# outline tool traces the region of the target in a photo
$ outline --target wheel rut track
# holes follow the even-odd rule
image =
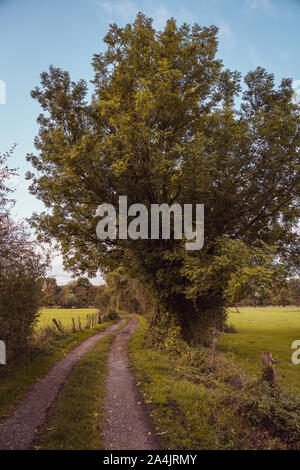
[[[147,411],[137,387],[132,373],[130,369],[130,365],[128,357],[128,344],[138,322],[137,317],[132,317],[129,324],[117,333],[113,342],[109,358],[109,373],[106,383],[107,391],[107,395],[105,411],[106,421],[104,428],[104,439],[107,450],[159,450],[160,446],[159,442],[155,434]]]
[[[98,342],[104,337],[115,332],[125,320],[123,318],[121,321],[92,336],[84,341],[72,350],[50,370],[46,376],[33,385],[25,397],[15,408],[12,414],[6,419],[0,423],[0,450],[26,450],[31,449],[38,435],[39,430],[46,420],[48,410],[55,400],[65,381],[81,358],[95,347]]]

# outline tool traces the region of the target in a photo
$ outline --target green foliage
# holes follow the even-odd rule
[[[47,278],[44,280],[43,299],[43,303],[46,307],[50,307],[54,305],[55,305],[55,296],[57,288],[56,279],[54,278]]]
[[[95,298],[95,304],[100,311],[103,312],[110,310],[111,313],[116,312],[125,311],[128,313],[137,313],[147,315],[151,315],[154,308],[154,302],[145,286],[137,279],[130,278],[126,270],[122,267],[114,270],[106,274],[105,278],[106,284],[98,288],[98,292]]]
[[[30,343],[38,316],[38,311],[41,304],[41,291],[42,287],[41,278],[41,273],[32,272],[24,272],[21,267],[19,272],[15,272],[10,276],[5,276],[0,279],[0,323],[1,339],[5,341],[7,349],[7,360],[11,361],[20,355],[25,353]]]
[[[253,293],[249,296],[243,299],[240,303],[240,305],[245,306],[251,306],[280,305],[284,306],[289,305],[293,305],[300,306],[300,278],[295,278],[287,279],[283,278],[276,281],[269,287],[264,286]]]
[[[177,355],[184,355],[187,350],[187,345],[182,336],[182,332],[181,327],[178,321],[171,315],[167,312],[161,311],[157,311],[151,320],[150,328],[147,332],[145,339],[147,344],[156,349],[163,349],[167,350],[170,354]]]
[[[300,398],[297,398],[293,395],[285,393],[280,393],[266,381],[256,382],[250,385],[247,390],[247,395],[240,410],[257,426],[267,430],[272,436],[277,437],[289,445],[295,445],[297,449],[300,449]]]
[[[113,320],[114,320],[120,317],[119,316],[116,309],[116,303],[114,298],[112,298],[109,303],[107,307],[107,309],[105,313],[104,318],[106,321]]]
[[[109,295],[108,290],[106,286],[101,286],[101,289],[99,289],[95,297],[95,305],[100,311],[101,312],[105,312],[109,303]]]
[[[93,286],[88,278],[79,277],[76,281],[70,281],[68,285],[62,286],[57,286],[55,278],[47,278],[44,280],[43,299],[43,305],[46,307],[57,306],[59,305],[68,308],[76,306],[77,308],[81,308],[95,305],[95,299],[98,293],[102,290],[103,286]]]
[[[299,215],[299,176],[298,172],[300,140],[299,107],[293,100],[292,80],[284,78],[276,89],[273,76],[260,67],[245,76],[245,91],[242,96],[240,73],[223,68],[222,62],[216,59],[217,45],[217,27],[179,26],[171,18],[161,32],[155,31],[149,18],[140,13],[134,23],[121,28],[113,24],[104,39],[107,48],[104,54],[95,54],[93,59],[95,91],[91,102],[86,102],[87,85],[84,81],[72,82],[68,73],[58,68],[50,67],[49,73],[41,74],[41,87],[32,91],[32,97],[39,102],[44,112],[38,119],[40,129],[35,144],[39,155],[28,156],[38,173],[31,186],[31,192],[44,202],[49,211],[33,217],[32,222],[44,240],[56,238],[61,245],[66,266],[76,272],[85,272],[92,276],[100,268],[109,272],[124,265],[130,278],[138,279],[151,291],[156,303],[179,322],[183,336],[192,339],[214,324],[223,324],[225,316],[224,307],[269,282],[274,273],[270,257],[292,269],[299,266],[299,248],[295,229]],[[148,210],[153,203],[205,204],[205,241],[203,250],[186,253],[183,240],[99,240],[96,236],[96,207],[103,202],[117,206],[119,195],[127,195],[129,205],[136,202],[145,204]]]
[[[9,207],[13,204],[13,200],[9,199],[8,196],[13,190],[8,187],[8,182],[11,177],[16,175],[16,169],[12,169],[7,166],[7,161],[11,155],[12,155],[16,145],[13,145],[11,149],[3,155],[4,154],[0,154],[0,217],[2,218],[3,216],[8,214]]]
[[[10,214],[9,202],[6,197],[8,192],[7,181],[13,172],[6,167],[6,157],[0,156],[0,329],[1,339],[6,343],[7,353],[7,361],[10,362],[26,352],[33,334],[34,327],[37,320],[39,307],[41,306],[43,280],[48,263],[48,259],[35,242],[31,242],[22,224],[13,223]]]
[[[234,365],[228,356],[217,351],[214,366],[210,368],[210,349],[201,347],[191,347],[186,345],[186,354],[168,348],[154,349],[144,340],[148,325],[143,317],[139,317],[139,323],[130,345],[130,359],[141,393],[147,406],[158,436],[161,440],[163,449],[206,449],[230,450],[245,449],[299,449],[299,405],[295,396],[288,398],[283,394],[278,394],[279,405],[277,410],[275,391],[261,381],[253,380]]]
[[[136,313],[149,316],[153,313],[154,305],[154,301],[149,292],[149,288],[138,279],[131,278],[128,274],[128,269],[122,267],[110,272],[105,277],[107,285],[107,296],[115,298],[118,310],[124,310],[130,313]]]
[[[74,294],[72,293],[68,293],[65,297],[63,303],[64,307],[68,308],[75,307],[76,303],[76,298]]]

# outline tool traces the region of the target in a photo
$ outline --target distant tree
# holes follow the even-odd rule
[[[107,287],[104,285],[98,287],[97,293],[95,297],[95,303],[94,301],[95,307],[99,309],[101,313],[105,313],[106,310],[108,306],[110,297]]]
[[[55,305],[55,287],[50,285],[46,287],[45,287],[43,291],[43,293],[44,305],[47,307],[51,307]]]
[[[75,295],[72,293],[67,293],[64,298],[63,302],[63,306],[67,308],[71,308],[76,306],[76,304],[77,304]]]
[[[294,305],[300,305],[300,278],[293,278],[288,281],[288,282],[291,300],[291,303]]]
[[[300,305],[300,278],[292,278],[290,279],[281,279],[279,283],[278,280],[271,286],[267,288],[264,288],[257,292],[255,296],[255,302],[253,302],[253,296],[244,298],[240,303],[240,305],[251,305],[255,306],[268,305],[280,305],[284,306],[289,305]]]
[[[50,286],[54,286],[55,288],[57,287],[57,283],[56,278],[52,277],[46,277],[44,280],[44,286],[46,287]]]
[[[16,175],[16,169],[12,169],[7,166],[7,161],[14,151],[15,145],[8,151],[4,155],[0,153],[0,218],[3,218],[8,215],[11,205],[14,201],[7,196],[14,191],[9,187],[9,181],[12,177]]]
[[[93,286],[92,285],[89,279],[88,278],[80,277],[76,280],[76,286],[79,287],[86,287],[84,288],[88,289]]]
[[[74,289],[75,299],[76,297],[76,303],[77,307],[86,307],[87,305],[87,294],[88,290],[87,288],[82,286],[79,286]]]
[[[98,293],[101,289],[101,286],[91,286],[88,291],[87,296],[87,302],[89,306],[95,306],[95,300]]]
[[[66,294],[64,286],[60,286],[61,288],[57,294],[56,295],[57,304],[60,306],[63,306],[65,294]]]
[[[54,278],[45,278],[44,282],[43,297],[43,302],[46,307],[51,307],[55,305],[56,301],[56,290],[57,286],[56,279]]]

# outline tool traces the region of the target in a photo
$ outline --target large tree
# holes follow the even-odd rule
[[[222,62],[216,59],[217,42],[217,27],[177,26],[174,18],[168,21],[163,31],[155,31],[149,18],[139,13],[134,23],[121,28],[114,23],[104,39],[108,50],[93,57],[95,91],[90,103],[86,102],[87,86],[84,81],[72,82],[68,73],[50,66],[50,72],[41,74],[41,87],[32,91],[33,98],[38,100],[44,111],[38,118],[40,130],[35,142],[39,154],[28,157],[39,174],[32,183],[31,191],[46,204],[47,212],[34,216],[33,221],[43,239],[56,238],[61,246],[66,266],[75,272],[85,272],[92,276],[97,269],[110,270],[123,264],[131,276],[142,279],[153,294],[159,307],[158,316],[168,312],[176,317],[187,337],[198,326],[205,328],[213,322],[224,321],[224,306],[268,281],[274,274],[275,261],[290,266],[299,264],[299,248],[294,228],[299,214],[296,202],[299,195],[299,106],[293,102],[292,80],[284,79],[276,89],[273,76],[260,67],[246,76],[243,92],[240,73],[223,68]],[[128,196],[128,203],[159,204],[174,203],[205,204],[205,242],[202,251],[187,251],[182,240],[99,240],[96,236],[96,207],[103,202],[117,205],[120,194]]]

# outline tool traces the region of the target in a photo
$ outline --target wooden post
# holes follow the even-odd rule
[[[6,365],[6,346],[5,342],[1,340],[0,343],[0,364],[5,365]]]
[[[216,349],[217,341],[216,329],[214,328],[212,333],[213,335],[212,347],[211,354],[210,363],[210,367],[212,367],[214,362],[215,353]]]
[[[81,326],[80,315],[78,318],[78,329],[81,330]]]
[[[54,324],[60,333],[63,333],[63,331],[61,327],[58,322],[57,322],[55,318],[52,319],[52,320]]]
[[[76,332],[76,329],[75,322],[74,318],[72,318],[72,332]]]
[[[101,324],[101,315],[100,311],[98,311],[97,316],[97,323],[100,324]]]
[[[89,314],[86,316],[87,320],[86,325],[86,329],[89,329],[90,327],[90,315]]]
[[[269,352],[262,352],[262,354],[261,354],[264,370],[264,376],[269,383],[273,386],[277,387],[279,386],[278,381],[278,376],[274,366],[275,361],[274,360],[271,353]]]

